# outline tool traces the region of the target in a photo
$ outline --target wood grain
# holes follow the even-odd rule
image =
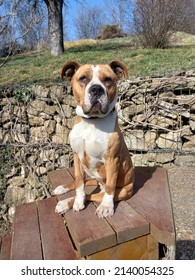
[[[135,174],[136,178],[135,183],[135,191],[133,196],[127,202],[147,220],[151,225],[151,230],[156,239],[161,243],[166,244],[175,244],[175,231],[170,196],[166,170],[163,168],[158,168],[140,167],[135,169]]]
[[[0,243],[1,244],[0,249],[0,260],[8,260],[10,259],[11,251],[12,235],[8,235],[10,236],[7,236],[3,238],[2,239]]]
[[[42,245],[43,252],[43,256],[45,260],[57,260],[55,259],[64,260],[71,260],[76,259],[76,255],[67,230],[63,220],[62,216],[55,213],[55,207],[57,202],[55,196],[45,200],[38,201],[38,209],[40,226]]]
[[[147,254],[147,236],[143,236],[133,240],[117,245],[97,253],[91,255],[87,257],[87,259],[92,260],[138,260],[146,258]]]
[[[68,211],[65,215],[66,222],[72,237],[79,253],[81,257],[88,255],[112,246],[116,244],[116,238],[115,233],[108,223],[103,219],[99,219],[95,213],[96,208],[92,203],[86,204],[86,208],[79,212]]]
[[[115,231],[117,236],[117,243],[120,243],[125,242],[144,235],[149,234],[150,231],[149,226],[149,222],[145,220],[142,216],[129,205],[124,201],[122,201],[114,205],[116,206],[115,212],[113,216],[109,218],[106,219]]]
[[[36,202],[32,202],[34,203],[24,204],[16,207],[16,211],[15,215],[14,226],[13,238],[11,255],[11,259],[20,260],[41,260],[43,256],[42,255],[41,241],[40,237],[38,217],[37,210]]]

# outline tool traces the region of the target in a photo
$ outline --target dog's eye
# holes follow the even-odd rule
[[[104,80],[104,82],[110,84],[112,81],[113,80],[109,77],[106,77]]]
[[[81,76],[79,79],[79,80],[81,83],[85,83],[86,84],[88,80],[86,76]]]

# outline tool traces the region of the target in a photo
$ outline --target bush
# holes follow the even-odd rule
[[[118,37],[125,37],[126,35],[119,27],[118,25],[107,25],[103,27],[100,33],[97,38],[98,39],[102,39],[102,40],[106,39],[110,39]]]

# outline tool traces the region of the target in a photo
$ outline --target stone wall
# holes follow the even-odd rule
[[[71,166],[72,162],[72,153],[68,140],[68,135],[73,123],[73,119],[75,115],[75,103],[71,91],[71,87],[64,84],[52,84],[48,85],[27,85],[0,89],[0,187],[5,193],[3,210],[0,210],[1,216],[9,204],[9,218],[13,215],[15,205],[36,200],[51,195],[47,179],[47,172],[58,168]],[[118,82],[119,100],[117,104],[120,126],[123,132],[129,150],[133,155],[134,165],[195,165],[195,71],[190,71],[171,77],[160,77],[139,78]]]

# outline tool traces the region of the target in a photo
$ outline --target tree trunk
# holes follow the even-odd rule
[[[45,4],[46,3],[48,10],[48,26],[49,40],[51,52],[51,55],[56,56],[57,56],[63,53],[64,51],[63,32],[63,21],[62,14],[63,0],[44,0]]]

